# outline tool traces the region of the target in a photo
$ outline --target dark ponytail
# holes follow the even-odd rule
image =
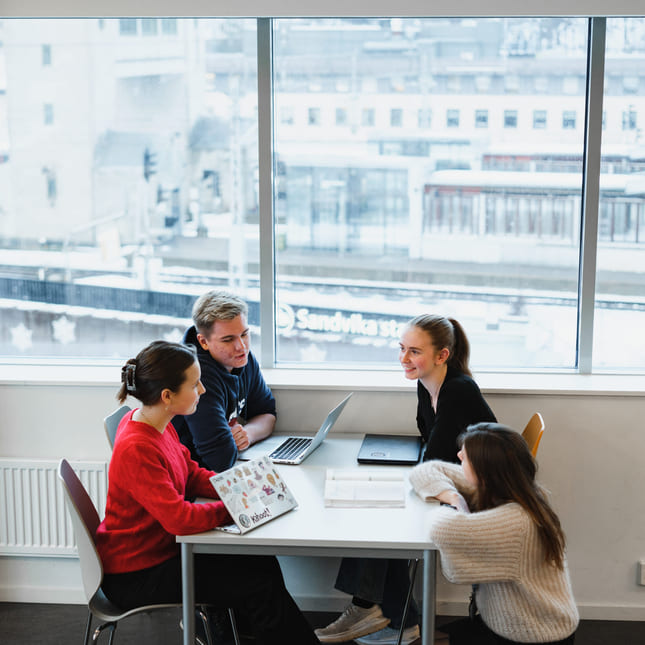
[[[463,328],[459,322],[453,318],[448,318],[453,328],[453,346],[450,351],[450,355],[448,359],[448,364],[468,376],[473,376],[469,366],[470,352],[470,344]]]
[[[196,353],[194,347],[165,341],[155,341],[139,352],[136,358],[129,359],[121,369],[121,386],[117,394],[118,401],[123,403],[128,395],[135,397],[145,405],[152,405],[158,402],[164,389],[169,389],[175,393],[179,390],[185,379],[185,372],[196,361]]]

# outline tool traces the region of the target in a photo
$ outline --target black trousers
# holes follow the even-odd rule
[[[474,619],[468,618],[460,619],[442,626],[439,630],[448,634],[450,645],[528,645],[525,643],[521,643],[504,638],[496,634],[486,626],[479,614]],[[573,645],[575,637],[575,633],[565,639],[541,644],[542,645]]]
[[[194,560],[196,601],[201,604],[208,604],[221,608],[235,608],[259,642],[265,645],[314,645],[320,643],[313,631],[286,588],[278,561],[274,556],[244,556],[196,554]],[[170,602],[181,602],[181,562],[179,556],[153,567],[123,574],[105,574],[102,589],[109,599],[120,608],[128,609],[146,604]]]

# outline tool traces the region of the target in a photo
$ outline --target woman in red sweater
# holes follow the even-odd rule
[[[104,568],[103,591],[113,603],[125,610],[146,603],[181,602],[181,562],[175,536],[205,531],[231,521],[222,502],[194,503],[186,500],[198,496],[213,498],[216,494],[209,480],[213,472],[199,467],[179,440],[171,422],[173,416],[193,414],[204,388],[200,379],[200,367],[192,347],[156,340],[122,367],[121,386],[117,398],[122,403],[129,394],[141,401],[142,406],[126,414],[119,426],[109,469],[109,482],[105,518],[97,530],[96,540]],[[196,554],[195,559],[195,595],[199,603],[238,610],[260,644],[314,644],[319,642],[285,587],[279,565],[275,557]]]

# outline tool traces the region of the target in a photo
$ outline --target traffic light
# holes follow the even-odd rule
[[[144,152],[143,161],[143,175],[146,182],[148,182],[151,175],[156,174],[157,170],[157,157],[156,153],[151,153],[147,147]]]

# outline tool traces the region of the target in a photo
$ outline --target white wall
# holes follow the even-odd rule
[[[636,585],[636,562],[645,558],[645,515],[642,502],[645,485],[643,421],[645,414],[645,397],[632,389],[626,393],[576,392],[569,387],[558,393],[554,377],[549,391],[518,390],[518,377],[513,377],[513,391],[499,387],[499,378],[491,375],[478,378],[499,420],[521,430],[532,411],[541,411],[548,426],[539,451],[540,479],[551,492],[567,534],[570,570],[583,618],[641,620],[645,614],[645,587]],[[14,378],[0,379],[0,457],[49,459],[108,460],[110,454],[100,419],[115,407],[116,383],[31,383]],[[352,388],[356,394],[337,425],[337,432],[415,431],[415,390],[398,376],[381,380],[373,375],[336,376],[334,386],[313,386],[280,370],[267,372],[278,401],[280,431],[313,430],[316,423],[347,388],[347,381],[363,384]],[[0,557],[0,601],[83,602],[77,560],[69,558]],[[289,586],[305,609],[335,609],[344,605],[344,596],[332,590],[336,567],[323,560],[287,559],[282,561]],[[468,590],[442,582],[439,589],[439,612],[464,612]],[[301,428],[301,418],[312,419]],[[285,381],[300,382],[295,387]]]

